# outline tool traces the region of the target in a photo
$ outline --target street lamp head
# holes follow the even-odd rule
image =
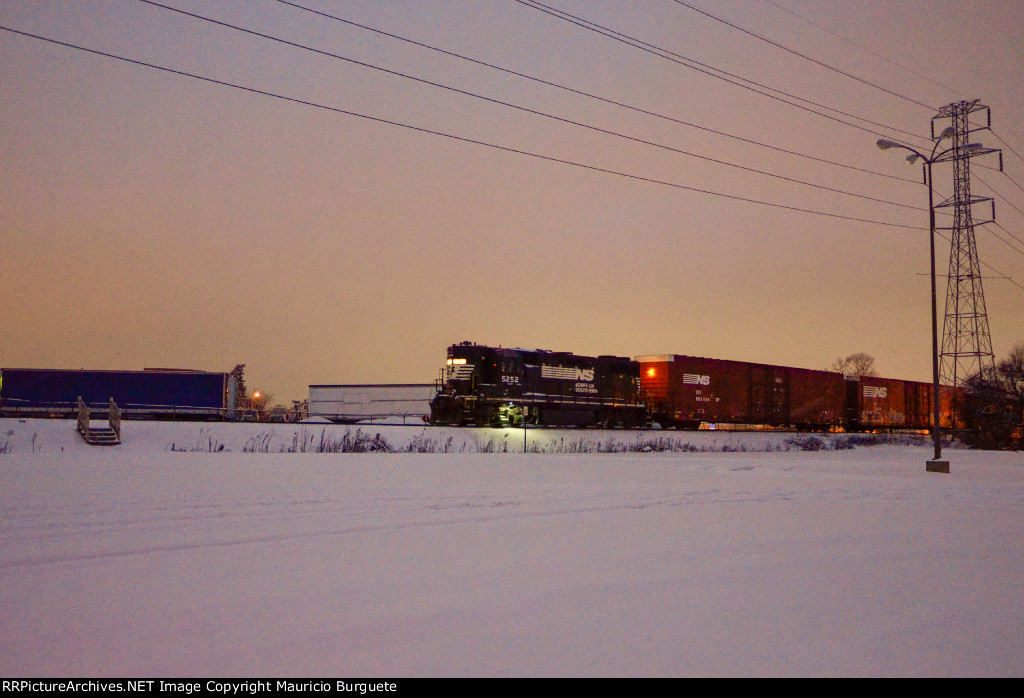
[[[917,153],[912,153],[906,157],[906,161],[910,164],[914,164],[920,157]]]
[[[948,126],[939,134],[938,140],[946,139],[947,138],[951,138],[956,135],[956,128],[952,126]]]
[[[974,143],[963,146],[960,150],[960,152],[972,152],[983,149],[984,146],[980,143]]]
[[[884,139],[880,139],[876,142],[879,149],[884,150],[891,148],[898,147],[903,147],[898,143],[890,140]]]

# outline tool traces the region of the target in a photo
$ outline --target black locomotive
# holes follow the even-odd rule
[[[446,366],[437,384],[437,392],[431,403],[431,423],[439,425],[520,426],[524,423],[553,426],[592,426],[633,428],[646,425],[647,409],[640,397],[639,363],[628,358],[612,356],[586,357],[564,352],[487,347],[468,342],[449,346]]]

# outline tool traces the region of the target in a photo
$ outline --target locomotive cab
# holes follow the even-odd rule
[[[437,393],[431,404],[431,421],[435,424],[463,425],[472,423],[481,426],[519,426],[529,414],[529,409],[520,402],[524,373],[524,363],[521,353],[517,350],[486,347],[464,342],[449,347],[446,363],[437,385]]]

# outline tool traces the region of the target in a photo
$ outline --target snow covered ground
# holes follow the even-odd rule
[[[0,420],[0,675],[13,676],[327,676],[1022,675],[1024,667],[1024,454],[950,450],[951,474],[925,473],[928,443],[833,449],[835,437],[819,438],[822,451],[802,451],[788,434],[530,431],[524,455],[522,430],[428,430],[410,427],[363,427],[359,435],[400,452],[323,453],[357,428],[304,425],[125,423],[123,446],[87,447],[70,421]]]

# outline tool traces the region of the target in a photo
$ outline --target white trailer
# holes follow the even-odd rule
[[[348,385],[309,385],[309,418],[325,418],[333,422],[350,424],[370,422],[382,422],[404,424],[425,424],[429,418],[431,401],[436,391],[435,384],[370,384]]]

